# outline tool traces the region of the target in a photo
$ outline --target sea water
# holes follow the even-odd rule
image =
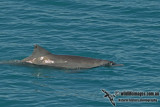
[[[137,106],[146,107],[160,107],[160,101],[155,102],[119,101],[122,99],[155,99],[160,100],[160,95],[154,96],[122,96],[121,92],[127,91],[134,92],[160,92],[160,5],[160,1],[156,0],[0,0],[0,61],[19,60],[31,55],[34,44],[38,44],[51,52],[55,54],[60,54],[75,55],[110,60],[120,64],[124,64],[124,66],[116,67],[100,67],[91,69],[79,70],[73,71],[42,67],[28,66],[0,65],[0,107],[111,107],[113,106],[108,98],[103,96],[106,94],[101,89],[105,90],[111,95],[115,95],[114,100],[117,107],[133,107]]]

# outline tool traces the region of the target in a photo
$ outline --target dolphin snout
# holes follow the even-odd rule
[[[106,63],[106,66],[123,66],[123,64],[118,64],[112,61],[109,61],[107,65]]]
[[[116,63],[112,61],[110,61],[109,63],[109,67],[110,66],[116,65]]]

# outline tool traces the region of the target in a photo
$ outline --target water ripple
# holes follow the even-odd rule
[[[0,91],[0,105],[4,107],[13,106],[13,107],[24,106],[67,106],[98,106],[96,107],[111,105],[107,99],[103,98],[104,94],[100,89],[105,89],[112,93],[116,90],[151,91],[159,91],[159,71],[160,67],[159,65],[160,57],[159,52],[160,40],[159,36],[160,32],[159,20],[159,1],[141,0],[127,1],[107,0],[60,0],[56,1],[52,0],[45,0],[31,1],[25,0],[21,1],[15,0],[13,1],[0,1],[0,30],[1,28],[0,37],[0,61],[5,60],[22,59],[28,56],[32,53],[34,44],[38,44],[55,54],[62,54],[77,55],[110,60],[126,65],[122,67],[115,67],[111,68],[101,67],[93,69],[79,71],[75,73],[68,71],[46,68],[20,66],[0,65],[0,82],[1,86]],[[117,102],[117,106],[135,106],[135,105],[144,107],[149,105],[150,103],[144,104],[145,103],[128,103],[129,105]],[[157,103],[151,105],[159,107]]]

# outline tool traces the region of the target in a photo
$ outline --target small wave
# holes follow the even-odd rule
[[[21,60],[10,60],[8,61],[0,61],[0,64],[22,64]]]

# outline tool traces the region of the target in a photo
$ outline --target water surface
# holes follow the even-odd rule
[[[110,60],[126,65],[122,67],[113,67],[109,68],[105,67],[100,67],[92,69],[88,69],[75,73],[65,70],[37,67],[20,66],[4,65],[0,65],[0,103],[1,107],[54,107],[62,107],[66,106],[71,107],[103,107],[112,106],[108,99],[103,97],[105,95],[100,89],[104,89],[113,94],[115,90],[123,91],[127,90],[136,91],[160,91],[159,83],[160,85],[160,46],[160,10],[159,1],[155,0],[124,0],[120,1],[116,0],[60,0],[56,1],[52,0],[39,0],[35,1],[21,0],[14,0],[10,1],[0,0],[0,61],[18,59],[22,59],[28,56],[32,53],[34,44],[38,44],[44,47],[53,53],[58,54],[76,55]],[[160,102],[154,103],[148,103],[144,102],[138,103],[134,102],[134,103],[129,102],[123,103],[118,101],[118,98],[122,98],[117,96],[115,100],[117,107],[133,107],[137,106],[146,107],[152,106],[155,107],[159,107]],[[146,97],[149,98],[155,98],[159,99],[159,97]]]

